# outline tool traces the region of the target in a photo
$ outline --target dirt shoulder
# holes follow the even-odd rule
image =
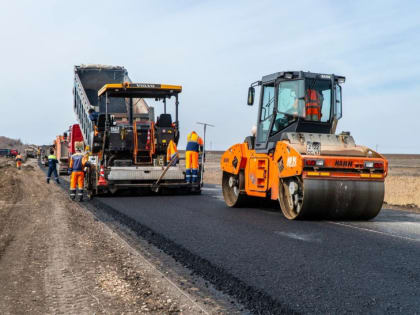
[[[180,289],[109,228],[94,218],[92,214],[78,204],[70,201],[60,187],[54,184],[46,185],[44,173],[36,167],[35,161],[27,163],[20,172],[2,159],[0,165],[0,284],[0,309],[2,314],[19,314],[23,313],[40,314],[55,314],[60,313],[85,314],[102,313],[111,314],[134,313],[174,313],[195,314],[208,312],[202,305]]]

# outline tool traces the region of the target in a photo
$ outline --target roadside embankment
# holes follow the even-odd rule
[[[411,209],[420,208],[420,155],[391,154],[386,156],[389,162],[389,173],[385,183],[385,202],[390,205],[399,206]]]
[[[46,184],[45,175],[36,165],[36,160],[28,160],[23,166],[21,170],[17,170],[13,161],[0,158],[0,314],[68,314],[99,314],[145,313],[164,314],[176,313],[193,314],[203,313],[203,308],[175,285],[118,235],[79,204],[70,201],[66,193],[56,184]]]

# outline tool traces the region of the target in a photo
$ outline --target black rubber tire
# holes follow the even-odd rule
[[[244,188],[244,176],[242,171],[237,175],[231,174],[223,171],[222,186],[222,190],[225,202],[229,207],[241,207],[246,205],[247,198],[246,194],[242,192]],[[229,181],[232,176],[237,183],[236,188],[230,186]]]
[[[288,192],[287,181],[285,180],[280,179],[279,182],[279,190],[278,199],[281,211],[286,218],[290,220],[302,219],[304,216],[302,212],[297,212],[294,208],[290,207],[289,200],[290,196]],[[301,181],[297,178],[294,180],[301,185]]]

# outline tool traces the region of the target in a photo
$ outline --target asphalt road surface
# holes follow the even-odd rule
[[[409,314],[420,313],[420,214],[383,209],[377,218],[369,222],[291,221],[286,220],[278,210],[270,208],[251,208],[231,209],[225,205],[219,186],[206,186],[201,196],[181,196],[105,197],[96,199],[101,203],[118,211],[139,230],[147,231],[154,243],[221,289],[230,293],[255,313],[368,313],[372,314],[395,313]]]

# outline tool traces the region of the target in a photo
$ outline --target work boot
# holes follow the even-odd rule
[[[194,169],[192,171],[192,183],[196,183],[198,180],[198,170]]]
[[[191,183],[191,169],[187,169],[186,172],[186,183]]]
[[[76,196],[76,191],[74,190],[70,190],[70,199],[74,201]]]
[[[49,184],[50,180],[48,177],[46,181],[47,183],[48,184]]]

